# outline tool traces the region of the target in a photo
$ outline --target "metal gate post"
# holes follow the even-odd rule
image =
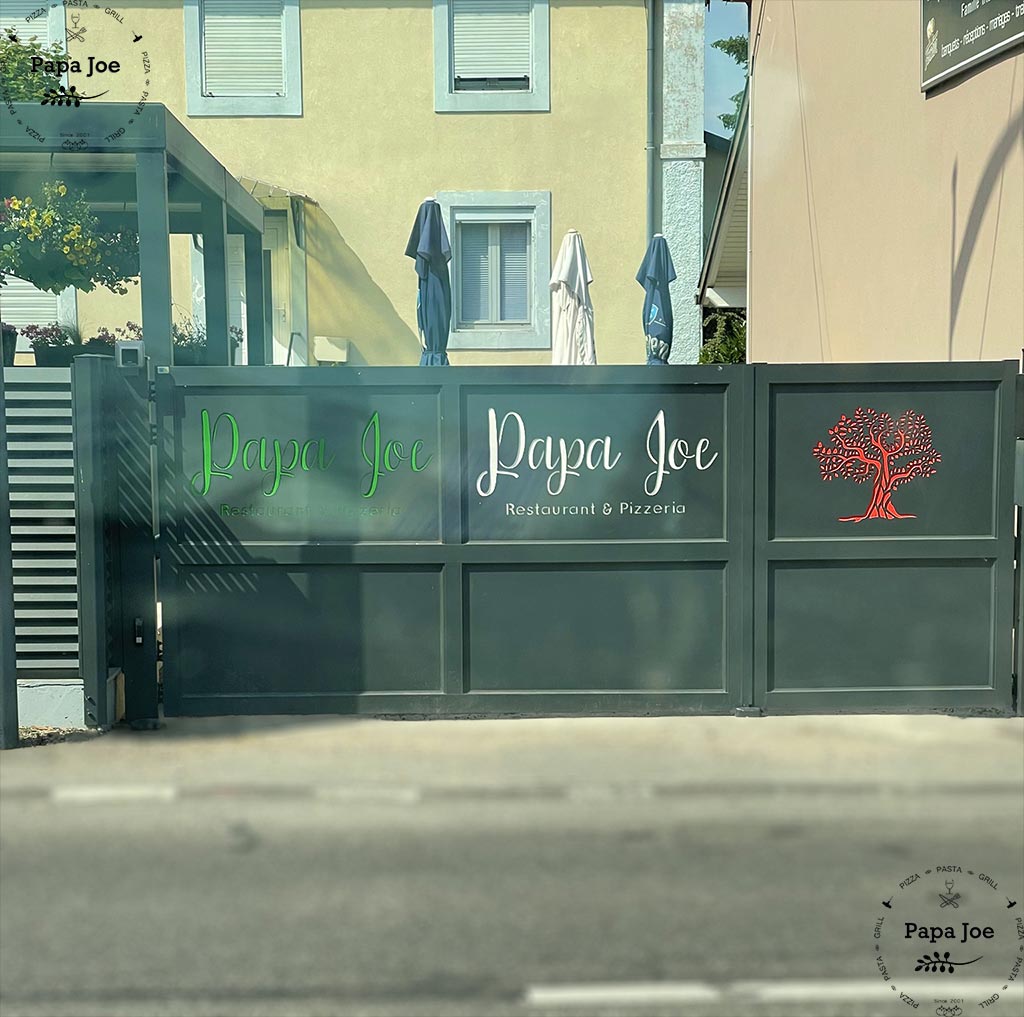
[[[108,437],[106,389],[113,369],[110,357],[80,356],[74,359],[72,367],[72,398],[75,444],[76,547],[79,583],[79,631],[80,665],[84,688],[86,724],[91,727],[106,727],[110,725],[107,690],[108,670],[108,603],[105,530],[110,513],[106,443]]]
[[[18,711],[14,611],[12,545],[11,519],[8,480],[8,451],[6,435],[6,411],[4,377],[4,368],[0,364],[0,750],[18,746]]]
[[[154,531],[154,480],[152,468],[151,398],[148,371],[144,370],[133,376],[119,370],[113,381],[112,417],[116,447],[116,478],[119,549],[119,573],[122,664],[125,676],[125,719],[135,728],[152,729],[159,724],[159,699],[157,673],[156,546]]]

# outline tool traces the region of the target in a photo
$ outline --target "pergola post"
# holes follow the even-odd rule
[[[202,200],[201,222],[202,226],[207,348],[207,365],[223,365],[232,363],[229,329],[227,259],[227,229],[226,206],[223,200],[210,196],[204,196]]]
[[[173,362],[171,331],[171,278],[166,157],[164,151],[148,151],[136,153],[136,173],[142,316],[143,331],[147,354],[155,366],[170,366]]]
[[[262,238],[261,234],[247,231],[244,236],[246,307],[247,361],[249,365],[263,365],[273,361],[268,355],[268,346],[264,307],[264,274]]]

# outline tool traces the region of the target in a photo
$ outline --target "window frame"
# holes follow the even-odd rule
[[[302,72],[300,0],[283,0],[283,18],[285,94],[281,96],[208,96],[203,94],[203,77],[201,11],[202,0],[184,0],[185,55],[186,63],[186,112],[189,117],[293,117],[302,116]]]
[[[551,268],[551,191],[511,191],[493,192],[443,191],[437,194],[445,225],[453,244],[452,279],[453,301],[452,326],[448,346],[449,350],[549,350],[551,346],[551,300],[549,284]],[[530,226],[529,242],[530,276],[530,322],[526,324],[503,323],[461,324],[459,320],[461,309],[461,274],[458,262],[460,242],[458,226],[463,222],[495,224],[506,222],[527,222]]]
[[[531,0],[532,46],[532,63],[529,90],[456,91],[454,85],[452,15],[450,0],[433,0],[434,92],[434,112],[550,112],[550,23],[549,0]]]

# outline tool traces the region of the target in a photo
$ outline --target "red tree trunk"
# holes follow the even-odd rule
[[[838,521],[847,521],[858,522],[872,518],[898,519],[907,518],[917,518],[913,515],[899,513],[892,504],[892,487],[886,488],[880,480],[875,483],[871,499],[865,513],[859,516],[840,517]]]

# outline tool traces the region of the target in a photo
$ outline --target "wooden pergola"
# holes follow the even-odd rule
[[[199,234],[203,240],[207,351],[208,364],[230,364],[227,256],[227,234],[241,234],[244,239],[248,364],[272,363],[264,299],[263,234],[265,209],[162,104],[147,104],[140,112],[130,103],[83,103],[78,109],[22,104],[0,109],[0,174],[6,194],[33,193],[43,178],[60,179],[83,190],[103,228],[131,227],[138,230],[143,332],[148,356],[157,367],[173,365],[170,234]],[[43,140],[25,131],[28,124]]]

